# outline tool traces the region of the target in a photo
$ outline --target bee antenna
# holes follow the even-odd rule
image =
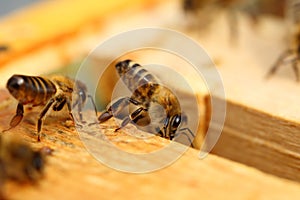
[[[95,102],[93,98],[90,94],[88,94],[88,98],[89,98],[93,106],[95,113],[95,114],[97,118],[97,113],[98,113]]]
[[[182,128],[180,129],[179,130],[175,135],[176,138],[177,136],[178,138],[179,134],[184,134],[188,139],[191,146],[192,147],[194,147],[192,143],[194,141],[192,141],[190,136],[188,134],[189,133],[192,137],[193,140],[195,137],[194,133],[188,128]],[[187,131],[189,132],[188,133],[184,132]]]

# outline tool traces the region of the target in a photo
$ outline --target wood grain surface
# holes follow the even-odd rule
[[[299,144],[300,119],[298,102],[300,101],[300,86],[295,80],[295,76],[289,64],[283,65],[273,77],[266,78],[268,71],[275,62],[280,54],[287,48],[289,44],[287,38],[289,36],[284,21],[261,17],[259,26],[254,27],[245,16],[241,15],[240,20],[239,27],[241,31],[238,39],[235,45],[231,45],[227,34],[226,23],[223,19],[219,19],[206,34],[200,35],[195,32],[190,33],[197,38],[210,54],[222,76],[223,82],[218,84],[223,86],[226,96],[227,109],[226,114],[226,120],[222,134],[218,142],[213,151],[215,154],[256,167],[266,172],[294,180],[300,181],[299,173],[300,143]]]
[[[48,116],[43,127],[42,142],[36,142],[36,118],[38,113],[34,111],[28,111],[20,125],[2,134],[18,136],[35,148],[46,146],[50,147],[54,150],[53,155],[48,156],[45,171],[43,178],[33,185],[29,184],[19,184],[12,182],[7,182],[4,186],[5,195],[10,199],[80,199],[84,198],[97,199],[126,199],[130,198],[149,199],[168,199],[172,198],[179,199],[197,199],[201,198],[206,199],[281,199],[285,198],[296,199],[300,198],[300,187],[298,183],[293,182],[265,174],[257,170],[210,154],[203,160],[198,158],[198,151],[189,148],[183,155],[172,164],[168,166],[153,172],[137,174],[122,172],[108,167],[106,162],[99,162],[89,152],[84,145],[72,123],[64,115]],[[100,152],[110,154],[109,161],[114,161],[120,164],[120,168],[129,163],[144,166],[152,165],[176,154],[178,150],[182,149],[182,145],[174,143],[174,148],[164,157],[157,157],[151,160],[129,160],[117,154],[112,154],[114,148],[122,148],[128,152],[135,153],[147,153],[164,147],[170,142],[158,137],[146,139],[142,142],[136,136],[144,134],[131,125],[117,134],[113,131],[116,126],[114,121],[110,120],[99,128],[93,135],[89,134],[85,137],[95,142]],[[9,122],[15,111],[16,102],[5,91],[1,90],[0,117],[0,130],[7,128]],[[115,144],[113,147],[106,142],[105,138]],[[103,136],[97,137],[103,131]]]
[[[89,50],[94,47],[95,42],[119,32],[145,25],[145,20],[151,24],[178,30],[190,36],[206,49],[222,76],[224,82],[216,84],[216,89],[224,87],[226,98],[218,101],[227,103],[227,117],[221,138],[214,149],[213,153],[257,168],[277,176],[299,181],[299,125],[300,121],[298,105],[300,88],[288,66],[282,68],[270,79],[265,78],[266,73],[282,51],[287,47],[285,27],[284,22],[264,17],[257,27],[253,27],[247,18],[241,14],[240,34],[235,46],[231,46],[228,34],[228,24],[221,18],[215,22],[209,31],[201,32],[184,28],[181,23],[185,21],[179,10],[179,1],[175,1],[150,12],[143,11],[141,15],[137,13],[125,23],[120,23],[120,19],[133,14],[132,10],[116,16],[113,11],[119,6],[113,3],[108,3],[107,11],[102,11],[99,17],[96,8],[91,10],[91,14],[87,14],[82,18],[74,17],[74,13],[67,11],[71,17],[64,19],[57,30],[55,28],[58,24],[54,17],[37,17],[52,11],[54,7],[61,11],[67,7],[68,1],[60,1],[59,6],[51,1],[44,3],[50,6],[37,5],[0,21],[1,37],[6,39],[3,43],[12,44],[12,53],[0,55],[1,71],[0,85],[4,86],[8,77],[14,73],[38,74],[47,73],[86,55]],[[156,172],[144,174],[133,174],[116,171],[100,163],[88,153],[69,119],[60,115],[47,118],[43,131],[43,143],[36,143],[35,127],[37,111],[27,112],[22,124],[6,133],[20,136],[34,147],[49,146],[56,150],[49,158],[44,178],[36,185],[19,185],[9,181],[5,186],[6,194],[13,199],[36,199],[42,197],[46,199],[63,198],[77,199],[84,197],[109,199],[113,196],[119,199],[126,198],[182,198],[245,199],[299,199],[299,184],[263,173],[255,169],[212,155],[200,161],[197,150],[190,149],[175,163]],[[148,153],[161,148],[170,142],[160,138],[154,137],[141,141],[125,133],[144,135],[131,126],[118,134],[112,132],[116,125],[110,120],[101,130],[106,130],[104,135],[119,148],[131,152]],[[7,128],[10,120],[15,111],[16,102],[10,99],[8,94],[1,90],[0,118],[0,130]],[[197,95],[203,116],[201,133],[205,132],[209,122],[211,108],[208,91],[200,89]],[[21,42],[11,40],[10,31],[19,33],[12,28],[13,23],[29,34],[25,37],[38,36],[36,40],[29,40],[22,38]],[[102,136],[94,139],[104,151],[111,152],[110,147],[103,140]],[[32,27],[23,21],[33,21],[39,31],[32,33]],[[115,155],[111,159],[116,162],[121,160],[123,164],[131,163]],[[77,10],[80,4],[75,3],[69,9]],[[125,1],[121,1],[122,7],[128,7]],[[44,37],[44,30],[48,30],[49,35]],[[62,26],[70,21],[71,21],[66,29]],[[105,15],[112,12],[108,21]],[[84,7],[84,13],[89,13],[89,9]],[[44,20],[50,25],[44,27]],[[138,5],[147,7],[148,3]],[[110,53],[102,55],[104,59]],[[156,42],[162,40],[154,38]],[[156,163],[160,160],[147,163]]]

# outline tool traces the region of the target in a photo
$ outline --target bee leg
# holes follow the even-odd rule
[[[62,109],[66,103],[66,99],[64,98],[58,98],[53,106],[53,110],[55,111],[59,111],[62,110]]]
[[[74,117],[72,113],[72,108],[70,100],[66,100],[68,110],[70,118],[71,118],[73,122],[74,120],[75,122]]]
[[[74,121],[74,118],[71,112],[73,108],[74,109],[77,105],[78,109],[78,113],[79,119],[81,123],[85,123],[84,119],[83,121],[82,113],[82,109],[84,102],[85,97],[83,93],[79,93],[80,98],[76,100],[75,104],[74,102],[72,106],[68,106],[69,114],[73,121]],[[92,100],[92,102],[94,106],[94,102]]]
[[[99,123],[102,123],[110,119],[114,114],[116,115],[121,111],[127,106],[131,103],[135,105],[141,105],[140,103],[133,99],[128,97],[124,97],[119,99],[110,106],[108,107],[106,111],[101,114],[98,118]]]
[[[141,126],[146,126],[150,124],[151,122],[151,118],[148,112],[147,113],[147,109],[144,109],[141,113],[132,120],[136,125]]]
[[[142,111],[147,110],[141,107],[139,108],[132,113],[122,121],[121,126],[116,129],[115,128],[115,132],[127,125],[128,123],[133,121],[139,116]]]
[[[195,138],[195,136],[193,132],[188,128],[183,128],[179,130],[175,135],[175,137],[177,137],[181,134],[185,135],[189,141],[189,144],[192,146],[190,147],[194,147],[192,143],[194,138]],[[190,136],[192,136],[192,140],[191,138]],[[186,131],[189,133],[184,132]]]
[[[81,95],[80,94],[81,97],[78,103],[78,113],[80,120],[82,123],[86,123],[87,122],[83,120],[82,113],[82,109],[84,102],[84,97]],[[98,111],[97,110],[96,105],[94,101],[94,100],[91,95],[88,94],[87,96],[90,100],[93,106],[95,112],[95,116],[97,116]],[[74,106],[73,107],[74,109]]]
[[[292,64],[293,70],[295,74],[296,78],[296,81],[299,82],[299,75],[298,64],[297,66],[298,62],[298,59],[295,59]]]
[[[81,123],[85,123],[87,122],[83,120],[82,111],[82,110],[86,97],[85,93],[81,92],[79,94],[80,97],[77,103],[78,103],[78,112],[79,118]],[[96,115],[97,117],[97,111],[94,100],[92,99],[91,95],[88,95],[88,99],[89,97],[91,101],[95,110]],[[74,109],[75,104],[73,107]]]
[[[88,94],[88,98],[90,98],[90,100],[93,106],[95,113],[96,117],[98,112],[97,110],[95,102],[92,96]]]
[[[85,123],[85,121],[83,121],[82,112],[83,102],[81,98],[80,99],[78,105],[78,111],[79,119],[81,123]]]
[[[58,96],[55,100],[55,102],[52,107],[54,111],[58,111],[62,110],[62,109],[65,105],[67,103],[69,114],[71,119],[74,121],[73,114],[72,116],[71,109],[72,111],[70,101],[65,98],[65,96]]]
[[[167,128],[169,121],[169,117],[168,117],[164,119],[163,123],[163,127],[156,127],[155,129],[156,133],[155,134],[156,136],[160,136],[160,137],[168,139],[167,137],[166,130],[167,132]],[[174,138],[170,137],[170,141],[171,140]]]
[[[194,133],[187,127],[183,128],[181,128],[174,133],[176,134],[173,134],[173,138],[178,137],[179,137],[180,134],[185,135],[189,141],[189,145],[192,147],[194,147],[192,143],[195,137]],[[184,113],[182,113],[181,116],[181,126],[187,125],[188,120],[188,116]]]
[[[21,121],[23,117],[24,109],[23,105],[20,103],[18,103],[15,116],[11,119],[10,124],[10,128],[7,129],[2,131],[3,132],[5,132],[17,126]]]
[[[293,50],[289,49],[285,51],[284,51],[279,57],[276,62],[271,68],[268,73],[267,72],[266,78],[268,78],[274,74],[278,69],[284,61],[286,58],[292,54],[293,54]]]
[[[49,100],[46,105],[43,109],[39,116],[38,120],[37,129],[38,139],[37,139],[39,143],[40,141],[40,134],[42,125],[42,121],[45,116],[45,115],[49,109],[55,101],[53,98]]]
[[[67,99],[66,101],[69,114],[69,115],[71,119],[75,124],[76,127],[78,127],[82,128],[83,126],[77,123],[75,123],[75,119],[72,113],[72,106],[70,100]],[[80,121],[83,123],[85,122],[82,120],[82,116]]]
[[[228,19],[230,35],[230,40],[232,44],[236,44],[239,35],[237,27],[238,27],[238,19],[236,10],[233,7],[228,13]]]
[[[116,132],[127,125],[131,120],[129,117],[126,117],[122,122],[120,127],[116,128],[115,131]]]
[[[110,119],[113,115],[113,108],[116,108],[114,113],[121,111],[121,110],[129,104],[127,100],[126,102],[126,97],[124,98],[122,98],[113,103],[113,104],[106,109],[106,111],[101,114],[98,118],[99,123],[102,123]]]
[[[161,137],[163,137],[163,135],[164,135],[162,130],[158,127],[157,126],[156,131],[158,133],[154,134]]]
[[[111,109],[111,108],[101,114],[98,118],[99,123],[102,123],[110,119],[113,115]]]
[[[163,131],[161,131],[162,135],[162,137],[167,138],[167,133],[166,135],[167,131],[167,127],[169,123],[170,119],[169,117],[165,118],[163,125],[164,123],[163,127]],[[174,139],[172,138],[169,136],[171,140]]]
[[[12,128],[18,125],[21,121],[23,117],[24,109],[22,104],[20,103],[18,103],[17,107],[16,114],[12,119],[10,123],[11,128]]]

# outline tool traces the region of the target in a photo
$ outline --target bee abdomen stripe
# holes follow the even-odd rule
[[[136,69],[137,67],[141,67],[139,64],[135,63],[133,63],[133,65],[131,67],[132,70]]]
[[[54,84],[49,80],[42,77],[36,77],[39,81],[42,86],[42,90],[44,90],[40,92],[44,94],[44,100],[49,99],[52,95],[56,93],[56,88]]]
[[[56,88],[54,84],[49,80],[42,77],[37,77],[42,83],[44,87],[45,92],[48,91],[46,92],[50,92],[52,93],[56,92]]]
[[[38,86],[38,90],[40,95],[41,95],[41,101],[46,101],[47,97],[46,87],[45,83],[44,83],[42,78],[40,77],[35,77],[36,82]]]
[[[35,99],[38,94],[38,92],[36,88],[35,89],[35,84],[33,79],[32,81],[32,77],[28,76],[22,76],[23,79],[26,84],[25,90],[24,92],[26,93],[27,99],[28,102],[32,102],[36,100]]]
[[[44,85],[43,84],[40,80],[39,77],[34,77],[34,78],[36,85],[37,89],[39,92],[40,93],[45,91]]]
[[[140,70],[136,71],[135,76],[134,74],[133,81],[136,83],[138,83],[140,79],[142,79],[147,72],[145,69],[138,69]]]

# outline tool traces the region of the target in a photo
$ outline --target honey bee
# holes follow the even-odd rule
[[[195,11],[199,9],[199,10],[208,8],[209,7],[222,7],[226,8],[231,6],[241,1],[242,0],[183,0],[182,4],[184,11],[188,12],[191,11]]]
[[[150,124],[152,120],[148,112],[154,104],[159,104],[164,109],[166,116],[161,119],[161,123],[162,127],[155,127],[155,134],[171,140],[178,136],[181,133],[185,134],[188,138],[191,144],[192,140],[185,131],[187,131],[194,139],[194,135],[189,128],[179,128],[181,124],[187,122],[187,118],[181,111],[180,103],[173,92],[169,89],[161,84],[159,80],[142,66],[130,60],[125,60],[119,62],[115,65],[117,72],[125,84],[132,93],[132,97],[122,97],[109,105],[106,110],[98,118],[99,122],[102,123],[121,112],[126,107],[132,105],[135,107],[123,120],[120,126],[114,131],[117,131],[125,126],[129,123],[134,123],[141,126],[145,126]]]
[[[184,11],[187,15],[188,16],[193,17],[188,20],[189,25],[191,25],[191,27],[199,27],[200,30],[202,30],[212,24],[212,23],[216,18],[217,14],[219,14],[221,10],[226,10],[226,15],[229,27],[230,34],[230,38],[231,40],[235,39],[238,35],[237,25],[238,21],[238,18],[237,13],[240,2],[240,0],[187,0],[183,0],[182,5]]]
[[[1,135],[0,138],[0,199],[5,197],[3,193],[2,188],[6,180],[13,180],[21,183],[28,182],[35,182],[42,177],[46,161],[46,155],[48,154],[43,151],[45,150],[33,150],[28,144],[21,141],[15,138]]]
[[[290,11],[292,15],[290,21],[291,19],[292,26],[291,39],[291,43],[290,47],[281,54],[278,58],[275,63],[268,72],[267,77],[269,77],[275,73],[278,69],[281,66],[287,63],[290,63],[295,74],[297,82],[298,81],[300,80],[299,74],[298,63],[300,60],[300,8],[300,2],[294,1],[290,6]]]
[[[233,40],[238,37],[238,26],[239,22],[238,17],[238,13],[241,12],[245,14],[249,18],[254,25],[259,21],[259,17],[263,15],[270,15],[276,17],[283,18],[285,14],[285,8],[288,0],[277,1],[279,0],[182,0],[182,8],[187,15],[194,17],[188,21],[193,27],[197,27],[204,28],[212,23],[216,18],[217,14],[224,10],[227,18],[230,34],[230,39]]]
[[[37,150],[33,150],[29,145],[15,138],[9,137],[0,136],[0,174],[1,180],[10,179],[14,179],[21,182],[30,181],[34,181],[41,177],[44,168],[45,162],[45,155],[44,151]]]
[[[17,139],[10,137],[4,136],[0,136],[0,199],[5,199],[3,194],[2,187],[6,180],[13,180],[21,183],[28,182],[35,182],[42,177],[46,161],[46,155],[49,155],[50,149],[49,147],[44,147],[40,150],[34,150],[27,144]]]
[[[202,10],[206,9],[225,8],[225,9],[236,8],[242,11],[244,11],[249,15],[254,18],[258,17],[258,15],[262,14],[266,14],[280,17],[284,17],[285,13],[285,7],[287,3],[287,0],[283,0],[279,1],[275,0],[183,0],[182,3],[182,7],[185,12],[190,12]]]
[[[9,49],[8,46],[4,45],[0,45],[0,52],[3,52],[8,50]]]
[[[89,97],[94,105],[95,105],[93,100],[91,96],[87,94],[87,89],[84,83],[72,79],[64,76],[54,75],[49,77],[34,76],[18,75],[14,75],[7,81],[7,88],[13,97],[18,100],[18,103],[15,116],[11,119],[10,124],[10,128],[5,131],[17,126],[21,121],[23,117],[24,109],[24,105],[31,105],[32,107],[39,106],[44,106],[38,117],[37,130],[38,137],[37,140],[40,141],[41,137],[41,130],[43,121],[47,112],[51,109],[54,111],[61,111],[67,104],[69,115],[73,121],[74,119],[71,110],[77,106],[78,106],[78,114],[81,122],[83,122],[82,117],[82,108],[85,102],[87,97]]]

